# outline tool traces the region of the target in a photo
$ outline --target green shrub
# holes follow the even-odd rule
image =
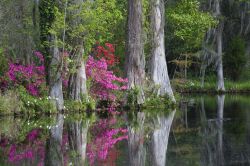
[[[226,53],[223,60],[224,64],[225,72],[227,76],[233,80],[237,80],[239,79],[242,72],[246,63],[245,48],[245,41],[240,37],[235,37],[230,41],[228,49],[227,48]]]
[[[3,50],[4,49],[0,48],[0,76],[3,76],[4,74],[8,69],[8,61],[3,52]]]
[[[65,103],[65,110],[71,112],[83,112],[87,110],[87,109],[94,110],[95,110],[96,106],[96,103],[94,99],[89,96],[85,97],[87,96],[82,96],[81,99],[81,101],[70,100],[66,100]]]
[[[57,111],[57,110],[54,104],[51,102],[50,97],[43,97],[45,96],[39,97],[35,97],[29,94],[23,86],[21,86],[16,90],[20,100],[22,102],[22,106],[21,111],[26,114],[41,113],[56,113]]]
[[[20,112],[20,109],[22,104],[19,100],[18,97],[14,91],[8,91],[4,94],[1,94],[0,92],[0,114],[3,115],[9,115]]]

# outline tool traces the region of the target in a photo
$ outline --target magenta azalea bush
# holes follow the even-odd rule
[[[90,89],[90,93],[95,97],[101,100],[105,100],[114,101],[116,100],[116,95],[115,97],[114,91],[122,91],[127,89],[127,85],[126,85],[128,80],[120,77],[117,77],[113,72],[108,70],[108,66],[107,61],[103,58],[99,60],[95,60],[92,56],[89,56],[89,57],[86,64],[86,73],[88,78],[91,79],[92,83]]]
[[[16,86],[23,85],[31,95],[36,96],[40,95],[39,94],[39,90],[41,86],[41,85],[45,83],[45,75],[44,58],[42,54],[39,52],[37,51],[33,54],[38,58],[39,62],[38,65],[37,65],[33,63],[29,65],[22,65],[17,63],[9,62],[9,68],[7,73],[6,74],[7,78],[8,78],[9,84],[10,85],[15,87]]]
[[[128,80],[124,78],[118,77],[114,72],[117,66],[116,66],[119,62],[118,58],[114,54],[115,50],[114,46],[110,43],[106,43],[105,47],[99,46],[94,49],[92,53],[88,58],[86,64],[86,74],[88,79],[90,83],[89,90],[88,88],[89,93],[95,100],[108,102],[106,106],[109,112],[114,112],[115,108],[119,105],[119,101],[116,95],[120,92],[127,90],[127,84]],[[35,50],[34,55],[34,62],[28,65],[17,63],[10,61],[8,70],[3,77],[0,77],[0,85],[1,89],[6,89],[14,87],[22,86],[26,88],[29,93],[34,96],[41,96],[41,92],[47,89],[41,89],[45,87],[45,74],[44,57],[41,52]],[[67,58],[69,58],[69,53],[67,52],[62,53],[63,59],[63,67],[62,76],[64,87],[67,89],[69,74],[68,63]]]

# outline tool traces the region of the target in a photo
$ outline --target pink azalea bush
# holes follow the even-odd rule
[[[107,61],[103,58],[99,60],[95,60],[92,56],[89,56],[89,57],[86,64],[86,73],[88,78],[91,79],[92,83],[90,89],[90,93],[97,98],[101,100],[106,100],[115,101],[116,97],[114,93],[112,92],[117,91],[122,91],[127,89],[127,79],[124,79],[115,75],[114,75],[113,71],[108,70],[108,66]]]
[[[38,58],[39,62],[38,65],[32,63],[29,65],[22,65],[17,63],[9,62],[9,68],[7,73],[6,74],[7,77],[9,82],[10,82],[10,85],[15,86],[23,85],[31,95],[36,96],[40,95],[39,94],[39,89],[44,82],[45,84],[45,75],[44,58],[42,54],[39,52],[37,51],[33,54]]]

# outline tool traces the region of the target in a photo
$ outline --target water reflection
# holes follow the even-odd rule
[[[146,165],[159,166],[166,166],[166,159],[168,143],[169,136],[171,127],[176,111],[169,111],[167,114],[166,111],[161,111],[155,110],[159,113],[145,112],[139,112],[134,114],[132,123],[128,127],[128,140],[129,166],[142,166]]]
[[[145,113],[141,112],[137,113],[135,118],[136,120],[136,127],[131,125],[128,128],[128,140],[129,158],[129,162],[131,166],[143,166],[145,165],[145,161],[146,153],[144,145],[144,127],[145,117]]]
[[[67,124],[68,137],[69,149],[72,152],[74,152],[75,156],[72,160],[71,163],[75,166],[81,166],[85,164],[86,156],[87,137],[88,130],[89,126],[89,120],[77,120],[77,121],[70,123]]]
[[[172,111],[168,116],[162,116],[158,115],[153,119],[154,125],[155,126],[153,131],[152,133],[151,146],[150,144],[151,150],[151,162],[153,166],[165,166],[166,160],[166,155],[168,144],[168,142],[170,130],[174,117],[176,111]]]
[[[60,114],[54,117],[38,117],[29,119],[21,118],[7,117],[0,120],[0,165],[17,166],[46,166],[55,165],[60,166],[68,165],[111,166],[163,166],[167,165],[174,166],[188,166],[199,165],[204,166],[237,165],[250,165],[250,144],[249,140],[250,132],[250,97],[240,96],[241,97],[220,95],[218,96],[189,96],[184,99],[179,111],[169,111],[149,110],[142,112],[129,112],[133,115],[128,114],[128,118],[122,115],[105,118],[96,117],[92,118],[77,115],[73,116],[64,115]]]
[[[202,138],[204,146],[202,148],[201,146],[203,152],[202,159],[201,158],[202,165],[212,166],[213,165],[224,165],[223,141],[223,123],[224,119],[223,115],[224,111],[224,107],[225,95],[219,95],[216,97],[217,109],[217,117],[213,119],[207,119],[205,111],[204,100],[204,98],[201,99],[201,117],[203,121],[202,125]]]
[[[48,139],[46,143],[46,151],[45,156],[46,154],[45,161],[45,165],[53,166],[57,166],[65,164],[64,163],[63,155],[62,150],[63,131],[63,129],[64,119],[63,114],[59,114],[56,119],[56,124],[52,126],[52,127],[50,130],[50,134]]]

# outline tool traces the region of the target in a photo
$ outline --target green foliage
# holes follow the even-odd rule
[[[201,87],[201,83],[200,80],[194,79],[190,80],[186,80],[176,79],[172,80],[172,84],[174,88],[178,92],[197,93],[195,92],[202,93],[218,93],[216,90],[216,78],[207,77],[205,82],[204,85],[204,87]],[[226,93],[235,92],[233,93],[242,92],[250,92],[250,83],[249,81],[241,82],[236,82],[228,80],[225,80],[225,83]]]
[[[83,112],[87,110],[87,109],[94,110],[95,110],[96,106],[96,101],[92,98],[89,96],[88,97],[82,96],[82,97],[81,101],[70,100],[66,100],[65,103],[65,110],[69,112]]]
[[[158,112],[160,110],[168,110],[169,108],[174,109],[175,107],[175,105],[167,95],[162,97],[163,96],[158,96],[154,93],[152,93],[150,97],[148,97],[143,105],[143,109],[145,110],[149,110],[151,112]]]
[[[54,8],[53,12],[52,14],[52,9],[49,13],[45,13],[48,15],[52,15],[56,18],[53,23],[49,28],[49,32],[58,36],[59,43],[64,44],[69,52],[73,52],[79,45],[74,44],[75,38],[79,41],[82,40],[84,44],[84,48],[86,53],[90,53],[91,49],[96,42],[104,43],[108,41],[110,42],[116,38],[114,32],[121,32],[120,26],[124,26],[120,24],[125,21],[124,12],[124,6],[125,2],[120,2],[120,3],[115,0],[98,0],[94,1],[90,0],[85,1],[77,4],[76,3],[68,2],[67,8],[66,5],[66,1]],[[63,42],[63,37],[62,39],[64,28],[66,32],[65,44]],[[64,20],[66,16],[66,21],[64,27]],[[65,14],[65,9],[67,10]]]
[[[45,59],[45,64],[46,78],[47,84],[49,81],[48,70],[51,59],[49,42],[48,40],[51,36],[51,34],[50,33],[53,26],[53,24],[55,20],[55,1],[53,0],[42,0],[39,2],[39,6],[40,22],[39,21],[40,34],[41,50],[43,54]]]
[[[245,46],[246,44],[244,40],[240,37],[235,37],[230,41],[228,49],[226,51],[226,55],[225,53],[223,61],[226,75],[230,77],[233,80],[237,80],[239,79],[242,72],[246,63],[245,48],[246,50]]]
[[[136,109],[136,108],[138,104],[137,105],[138,101],[137,103],[137,97],[139,94],[139,88],[136,88],[128,90],[127,99],[127,105],[132,109]]]
[[[22,108],[22,104],[19,100],[18,97],[14,91],[9,91],[5,92],[5,94],[1,94],[0,92],[0,115],[13,115],[15,113],[21,112],[20,111],[21,106]]]
[[[21,112],[23,112],[25,114],[45,113],[49,113],[52,114],[57,112],[57,110],[52,102],[51,103],[50,97],[39,97],[39,98],[32,96],[28,93],[24,87],[20,86],[16,91],[17,91],[16,93],[18,94],[19,98],[22,103]]]
[[[172,102],[170,98],[166,95],[167,96],[158,96],[157,93],[159,87],[155,86],[151,86],[154,85],[150,82],[152,81],[146,81],[146,84],[148,84],[143,87],[144,97],[145,97],[145,101],[141,107],[142,109],[157,110],[165,110],[170,108],[173,109],[175,108],[175,103]],[[127,98],[127,105],[133,110],[137,108],[138,106],[137,97],[139,93],[139,89],[138,87],[128,91]]]
[[[200,48],[205,34],[209,28],[215,26],[217,22],[214,19],[209,13],[202,12],[199,10],[200,6],[200,5],[199,1],[195,0],[181,0],[174,5],[167,9],[166,18],[167,23],[174,35],[169,38],[175,38],[181,41],[183,41],[182,49],[186,49],[181,53],[189,52],[193,49],[196,48]]]
[[[3,50],[4,49],[0,48],[0,76],[3,76],[8,69],[8,61],[3,52]]]

